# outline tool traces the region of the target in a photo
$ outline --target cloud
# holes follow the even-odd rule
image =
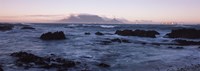
[[[58,22],[71,23],[93,23],[108,24],[120,24],[124,23],[122,20],[114,18],[114,19],[109,18],[105,17],[98,16],[98,15],[84,14],[80,14],[76,15],[71,15],[67,18],[61,20]]]

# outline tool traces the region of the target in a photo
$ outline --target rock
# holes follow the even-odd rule
[[[40,39],[45,40],[61,40],[66,39],[65,34],[61,31],[57,32],[53,32],[55,33],[50,32],[42,34],[40,37]]]
[[[118,30],[114,33],[122,36],[133,36],[146,37],[155,38],[157,37],[155,36],[160,34],[156,31],[152,30],[147,31],[143,30],[134,30],[136,31],[128,30]]]
[[[85,35],[90,35],[92,33],[86,32]]]
[[[0,27],[0,31],[4,31],[13,30],[11,29],[15,26],[11,25],[5,25],[7,24],[3,25],[1,23]]]
[[[17,52],[13,53],[10,55],[14,57],[18,59],[15,61],[16,66],[17,65],[18,66],[27,68],[36,67],[48,69],[50,68],[65,69],[65,70],[69,68],[74,67],[76,66],[77,62],[68,60],[61,58],[44,57],[37,56],[33,54],[25,52]]]
[[[112,43],[111,41],[101,41],[101,43],[99,44],[104,45],[108,45]]]
[[[100,32],[97,32],[94,34],[99,35],[104,35],[104,34]]]
[[[2,67],[2,65],[0,65],[0,71],[4,71]]]
[[[165,34],[170,38],[186,38],[195,39],[200,38],[200,30],[190,28],[188,29],[184,28],[182,29],[172,30],[171,33]]]
[[[185,49],[182,47],[176,47],[176,49]]]
[[[125,39],[116,38],[114,39],[108,39],[105,41],[101,41],[100,45],[101,44],[104,45],[108,45],[114,42],[123,43],[132,43],[130,41]]]
[[[184,47],[173,47],[169,46],[168,48],[173,49],[184,49]]]
[[[23,27],[20,29],[35,29],[35,28],[27,26]]]
[[[130,41],[125,39],[114,38],[116,39],[111,39],[112,42],[116,42],[123,43],[130,43]]]
[[[16,63],[19,63],[17,65],[19,66],[20,65],[32,63],[32,62],[38,65],[38,64],[41,65],[46,65],[46,63],[43,58],[29,53],[23,52],[17,52],[13,53],[10,55],[17,58]]]
[[[177,39],[179,40],[173,40],[179,44],[177,45],[200,45],[200,41],[193,41],[183,40]]]
[[[101,67],[107,68],[111,66],[105,63],[99,63],[98,66]]]

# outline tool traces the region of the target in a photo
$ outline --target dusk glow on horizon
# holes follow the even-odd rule
[[[136,20],[145,20],[157,22],[175,22],[196,23],[200,23],[200,0],[0,0],[0,22],[51,22],[63,19],[68,17],[73,14],[86,14],[97,15],[102,17],[113,18],[125,19],[129,21],[133,22]]]

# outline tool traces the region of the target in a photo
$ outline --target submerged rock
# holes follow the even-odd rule
[[[86,32],[85,31],[85,35],[90,35],[92,33]]]
[[[28,26],[24,26],[26,27],[22,27],[21,29],[35,29],[35,28]]]
[[[60,70],[61,69],[67,69],[73,67],[75,67],[78,62],[68,60],[61,58],[45,57],[36,56],[36,55],[30,53],[24,52],[14,52],[16,53],[12,53],[11,56],[15,57],[17,60],[15,62],[16,65],[20,67],[30,68],[33,67],[43,68],[47,69],[52,68],[56,68]]]
[[[176,49],[185,49],[182,47],[176,47]]]
[[[126,39],[121,39],[123,38],[119,39],[121,38],[117,38],[113,39],[109,39],[104,41],[101,41],[101,44],[104,45],[108,45],[114,42],[123,43],[132,43],[130,41]]]
[[[136,31],[128,30],[118,30],[114,33],[122,36],[133,36],[146,37],[156,38],[157,37],[155,36],[160,34],[156,31],[152,30],[147,31],[143,30],[134,30]]]
[[[0,65],[0,71],[4,71],[2,67],[2,65]]]
[[[108,67],[110,67],[110,65],[105,63],[100,63],[96,66],[107,68]]]
[[[108,45],[112,43],[111,41],[101,41],[101,43],[99,44],[104,45]]]
[[[40,36],[40,39],[45,40],[61,40],[66,39],[65,34],[61,31],[57,32],[52,32],[54,33],[51,32],[45,33]]]
[[[100,32],[96,32],[95,35],[104,35],[104,34]]]
[[[183,40],[177,39],[179,40],[173,40],[179,44],[177,45],[200,45],[200,41],[193,41]]]
[[[173,47],[169,46],[168,48],[173,49],[184,49],[184,47]]]
[[[12,30],[14,26],[12,25],[5,25],[7,24],[3,25],[1,23],[0,27],[0,31],[5,31]]]
[[[200,30],[189,28],[190,29],[184,28],[182,29],[172,30],[171,33],[165,34],[170,38],[188,38],[193,39],[200,38]]]
[[[123,43],[130,43],[130,41],[125,39],[114,38],[116,39],[111,39],[112,42],[116,42]]]

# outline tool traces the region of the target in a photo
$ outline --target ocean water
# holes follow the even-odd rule
[[[200,64],[200,51],[199,46],[181,46],[185,49],[171,49],[167,47],[179,47],[176,45],[157,45],[147,44],[145,45],[141,43],[174,43],[171,38],[165,38],[165,35],[173,29],[184,28],[193,28],[200,29],[200,25],[148,25],[142,24],[144,25],[138,24],[100,24],[28,24],[32,27],[37,28],[34,30],[26,30],[20,29],[23,25],[16,25],[13,30],[2,32],[0,32],[0,63],[2,64],[5,71],[43,71],[46,69],[36,68],[25,69],[15,66],[13,63],[14,59],[8,55],[12,54],[10,53],[21,51],[29,52],[35,54],[39,56],[45,56],[50,54],[54,54],[59,56],[65,58],[82,62],[88,63],[88,69],[92,71],[165,71],[182,67],[193,64]],[[152,38],[132,36],[121,36],[114,34],[116,30],[125,30],[123,29],[136,30],[134,29],[149,30],[157,30],[160,34],[156,38]],[[55,32],[58,31],[63,31],[67,38],[66,40],[44,41],[38,38],[44,33],[49,32]],[[100,42],[109,39],[113,39],[116,38],[121,38],[129,40],[132,43],[119,43],[115,42],[109,45],[101,45]],[[102,68],[95,65],[95,64],[101,62],[106,63],[112,66],[108,68]],[[100,36],[93,34],[98,31],[103,33],[106,35]],[[72,71],[76,71],[81,69],[83,67],[74,68],[70,69]],[[92,35],[85,35],[84,32],[90,32]],[[188,39],[191,40],[200,40],[200,39]],[[47,70],[54,71],[53,69],[49,69]]]

